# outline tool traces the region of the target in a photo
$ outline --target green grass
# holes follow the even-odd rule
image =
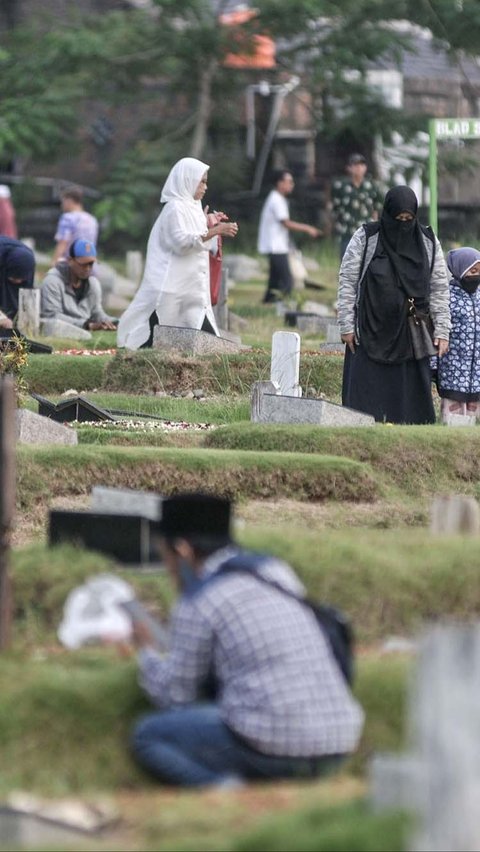
[[[276,527],[239,529],[237,538],[248,547],[274,554],[286,560],[295,568],[311,596],[338,606],[349,615],[360,646],[370,646],[391,635],[414,635],[424,623],[446,617],[465,622],[480,616],[480,587],[478,581],[478,567],[480,560],[480,540],[460,536],[437,539],[420,529],[401,531],[359,530],[290,530],[283,528],[280,519]],[[70,548],[47,549],[39,544],[14,552],[14,573],[17,613],[22,619],[22,637],[32,644],[43,630],[48,631],[59,617],[61,606],[69,590],[92,572],[108,569],[112,562],[89,552],[74,553]],[[159,602],[163,613],[170,599],[163,572],[144,575],[121,571],[145,601]]]
[[[192,358],[168,357],[156,352],[118,353],[107,363],[102,386],[105,391],[141,393],[160,391],[185,391],[201,388],[209,394],[240,395],[249,396],[253,382],[270,379],[270,352],[257,349],[236,355],[208,356]],[[334,401],[340,398],[343,358],[332,355],[306,352],[302,355],[300,367],[300,382],[303,388],[312,387]]]
[[[325,809],[313,806],[301,808],[294,813],[289,813],[265,819],[261,825],[234,842],[234,852],[286,852],[352,852],[396,852],[407,847],[407,832],[409,821],[406,816],[400,813],[373,813],[366,801],[358,800],[345,805]]]
[[[148,784],[142,773],[134,767],[128,753],[128,734],[134,720],[149,707],[136,681],[136,666],[132,660],[120,660],[109,650],[96,649],[73,652],[45,653],[34,658],[4,655],[0,660],[0,757],[2,768],[0,791],[15,789],[39,790],[58,795],[71,792],[141,788]],[[382,748],[394,742],[400,748],[404,734],[395,707],[390,719],[375,719],[378,706],[374,693],[380,689],[397,701],[405,686],[405,664],[402,672],[385,659],[374,663],[375,676],[371,674],[371,663],[365,659],[360,661],[357,687],[367,713],[367,723],[365,731],[366,755],[374,737],[376,748]],[[396,685],[394,690],[389,687],[393,680]],[[376,739],[381,731],[384,739]]]
[[[286,496],[294,495],[299,499],[373,500],[378,494],[378,487],[368,467],[348,459],[308,455],[244,452],[219,450],[97,446],[82,445],[77,447],[21,447],[18,452],[17,498],[20,508],[32,509],[52,497],[86,494],[94,484],[130,487],[170,494],[183,490],[202,490],[236,498]]]
[[[105,366],[112,356],[77,356],[55,355],[38,355],[30,357],[25,377],[30,391],[45,394],[61,393],[70,388],[80,391],[89,391],[102,385],[103,375]]]
[[[440,426],[394,426],[378,424],[367,428],[339,428],[251,424],[236,423],[228,425],[205,435],[205,447],[229,449],[321,454],[335,454],[368,464],[385,479],[411,496],[436,493],[440,489],[479,493],[480,471],[480,430],[474,427],[460,430],[450,429]]]
[[[236,397],[198,400],[185,398],[145,396],[122,393],[107,393],[102,391],[97,393],[87,395],[88,399],[98,406],[107,409],[127,411],[135,418],[143,414],[154,415],[164,419],[194,423],[203,423],[224,424],[244,420],[248,421],[250,417],[250,406],[247,400]]]
[[[96,388],[108,393],[146,394],[184,392],[200,388],[208,395],[244,396],[249,398],[253,382],[270,378],[270,347],[265,350],[258,349],[236,355],[193,357],[166,356],[161,353],[143,350],[135,353],[120,351],[114,356],[85,356],[51,355],[31,356],[25,376],[30,390],[42,394],[55,394],[73,388],[79,391],[90,391]],[[300,382],[304,388],[310,387],[336,401],[340,396],[343,359],[334,355],[325,355],[312,352],[304,352],[301,359]]]

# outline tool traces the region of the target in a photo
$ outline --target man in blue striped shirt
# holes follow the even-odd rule
[[[133,752],[140,764],[161,781],[184,786],[233,785],[248,779],[312,778],[331,770],[356,748],[363,723],[363,712],[351,694],[313,612],[301,600],[306,591],[289,566],[275,558],[256,557],[255,571],[222,571],[228,560],[245,554],[230,538],[230,501],[193,493],[165,500],[159,528],[161,556],[180,588],[180,598],[173,611],[169,652],[162,656],[156,649],[147,628],[136,625],[141,685],[160,710],[139,721],[133,734]],[[206,700],[204,689],[213,676],[216,697]]]

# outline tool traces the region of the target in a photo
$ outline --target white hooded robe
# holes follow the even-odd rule
[[[163,188],[161,199],[165,204],[153,227],[148,241],[145,268],[141,284],[133,300],[119,321],[117,336],[118,346],[136,350],[146,342],[150,334],[149,318],[153,311],[157,313],[159,324],[163,325],[201,329],[206,318],[215,333],[219,334],[212,308],[210,293],[209,250],[213,240],[201,240],[208,230],[207,221],[200,200],[196,201],[193,197],[202,178],[209,166],[193,158],[183,158],[174,165]]]

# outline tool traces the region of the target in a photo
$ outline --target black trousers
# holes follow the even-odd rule
[[[280,296],[289,296],[293,288],[293,278],[290,270],[288,254],[269,254],[269,276],[267,289],[263,301],[265,303],[274,302],[278,300]]]

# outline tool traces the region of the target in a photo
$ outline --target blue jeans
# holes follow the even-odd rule
[[[252,749],[233,733],[221,719],[217,706],[213,704],[194,704],[170,710],[145,715],[137,724],[132,735],[132,751],[139,764],[156,778],[168,784],[188,786],[228,785],[231,781],[253,780],[314,778],[332,771],[343,761],[343,756],[335,755],[322,758],[300,758],[269,756]]]

